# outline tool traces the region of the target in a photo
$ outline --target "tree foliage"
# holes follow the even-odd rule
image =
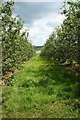
[[[64,2],[64,4],[63,9],[61,14],[64,14],[65,16],[65,18],[61,26],[56,28],[56,29],[55,37],[53,37],[53,32],[51,35],[44,46],[44,47],[41,53],[41,56],[44,56],[48,58],[53,58],[53,59],[58,61],[61,62],[65,62],[67,59],[70,63],[70,64],[74,62],[75,60],[75,62],[80,64],[80,2],[78,1],[76,2]]]
[[[22,26],[23,28],[23,23],[21,18],[19,16],[15,17],[17,18],[13,17],[12,9],[13,11],[13,6],[14,2],[5,2],[7,3],[3,3],[0,9],[1,9],[1,19],[2,23],[1,30],[1,38],[2,38],[0,42],[1,42],[2,46],[2,68],[3,74],[8,70],[14,69],[15,68],[19,66],[19,63],[20,65],[23,61],[27,60],[35,54],[34,48],[33,47],[31,43],[29,42],[28,37],[28,35],[26,38],[26,30],[25,32],[21,32]]]

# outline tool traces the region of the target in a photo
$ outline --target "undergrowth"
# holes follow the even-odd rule
[[[24,64],[24,66],[19,72],[15,74],[14,78],[12,80],[8,82],[7,86],[4,87],[3,92],[3,99],[2,103],[3,107],[3,118],[79,118],[80,106],[80,97],[79,93],[80,89],[79,87],[80,83],[79,81],[80,79],[80,75],[73,72],[68,69],[69,68],[59,64],[57,64],[52,61],[50,61],[40,57],[38,54],[37,56],[32,58]]]

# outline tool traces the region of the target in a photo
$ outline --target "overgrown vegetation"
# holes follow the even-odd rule
[[[76,73],[71,71],[70,69],[62,65],[54,63],[52,61],[44,59],[38,56],[32,58],[26,63],[24,65],[23,69],[18,72],[14,77],[10,83],[10,81],[3,91],[3,118],[46,118],[76,118],[80,117],[79,115],[80,109],[80,104],[79,100],[80,98],[78,86],[78,82],[80,79],[80,75],[76,75]]]
[[[79,68],[80,62],[80,36],[79,32],[80,24],[80,16],[79,18],[80,13],[79,8],[80,10],[80,6],[79,2],[67,2],[68,6],[64,5],[62,14],[66,15],[62,25],[60,26],[62,27],[56,28],[56,33],[52,33],[51,35],[42,49],[40,53],[40,50],[35,53],[37,53],[35,57],[31,58],[33,56],[34,56],[35,52],[32,45],[28,40],[28,32],[26,38],[26,32],[21,33],[21,30],[23,25],[22,21],[20,17],[14,18],[12,15],[12,7],[14,3],[12,2],[7,2],[1,6],[0,10],[1,8],[2,14],[1,12],[2,26],[2,33],[1,31],[2,38],[2,42],[1,40],[3,50],[2,51],[2,56],[3,62],[2,60],[3,76],[6,72],[10,71],[14,71],[14,69],[19,67],[20,63],[22,66],[20,70],[16,70],[14,77],[9,80],[6,85],[2,86],[3,87],[2,98],[2,117],[5,118],[80,118],[80,93],[79,95],[80,87],[80,78],[79,69],[76,70],[72,69],[71,64],[75,63],[75,65]],[[22,63],[27,60],[29,59],[30,57],[31,59],[23,64]],[[70,65],[61,64],[62,63],[68,63]],[[39,54],[41,55],[40,57]],[[49,59],[44,59],[47,58]]]
[[[79,31],[80,27],[80,4],[79,0],[76,2],[64,2],[63,11],[62,9],[62,14],[66,15],[65,16],[65,20],[64,20],[62,25],[61,26],[61,27],[56,28],[56,33],[52,33],[44,46],[43,50],[42,48],[41,56],[42,56],[58,61],[62,63],[66,62],[66,61],[71,64],[73,63],[77,63],[80,64],[80,29]]]
[[[1,34],[2,40],[0,41],[2,45],[2,68],[3,76],[6,72],[7,71],[14,71],[14,69],[18,68],[21,63],[22,65],[23,61],[25,61],[32,57],[35,53],[34,49],[32,45],[29,41],[28,38],[28,34],[29,34],[26,30],[23,32],[21,32],[22,28],[23,28],[23,24],[22,20],[19,16],[15,17],[17,18],[13,17],[12,9],[13,11],[13,6],[14,2],[7,2],[3,4],[2,5],[0,9],[1,9],[1,21],[2,19]],[[27,38],[26,36],[27,33]]]

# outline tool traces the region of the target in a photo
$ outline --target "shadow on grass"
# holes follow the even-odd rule
[[[79,91],[80,91],[79,85],[80,85],[79,79],[80,81],[80,75],[75,73],[76,72],[73,72],[68,68],[62,65],[56,64],[54,64],[50,62],[50,64],[47,60],[46,62],[47,64],[40,66],[40,67],[37,74],[40,76],[41,76],[41,77],[38,83],[37,82],[37,86],[41,86],[47,88],[49,94],[53,94],[54,88],[55,90],[57,86],[57,97],[64,98],[69,98],[67,99],[72,98],[72,99],[75,98],[73,99],[78,98],[80,97]]]
[[[4,118],[17,117],[15,118],[24,117],[28,118],[35,117],[44,117],[42,118],[49,117],[47,118],[54,117],[63,117],[61,118],[69,116],[70,118],[72,115],[72,118],[78,116],[78,110],[80,107],[80,103],[74,98],[78,98],[80,97],[79,92],[79,85],[80,75],[78,75],[75,73],[71,71],[66,67],[58,64],[55,64],[51,61],[38,57],[35,57],[31,62],[31,66],[29,63],[29,66],[22,71],[24,72],[20,72],[13,82],[9,84],[10,85],[6,87],[4,91],[3,102],[3,114]],[[74,101],[75,99],[75,103]]]

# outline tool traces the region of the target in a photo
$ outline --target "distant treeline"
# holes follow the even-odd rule
[[[42,49],[43,46],[34,46],[35,49]]]

